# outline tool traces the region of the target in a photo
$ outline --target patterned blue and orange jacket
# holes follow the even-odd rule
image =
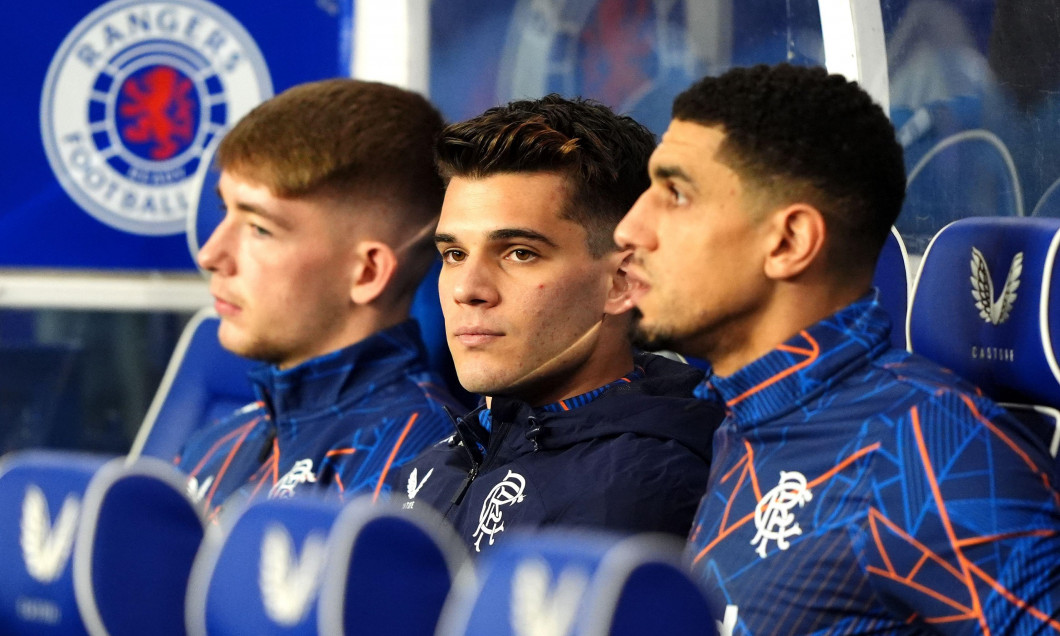
[[[806,330],[730,377],[709,377],[696,391],[703,400],[725,405],[729,413],[718,431],[710,483],[690,538],[690,548],[723,634],[941,633],[952,634],[1005,634],[1060,633],[1060,496],[1051,482],[1050,461],[1040,441],[969,384],[924,358],[889,346],[890,322],[878,305],[865,298]]]
[[[307,492],[345,499],[361,494],[382,495],[387,489],[385,476],[449,433],[451,424],[442,406],[457,405],[440,378],[427,367],[427,357],[415,322],[408,321],[375,334],[351,346],[282,371],[268,364],[256,369],[249,375],[260,400],[193,434],[175,463],[189,475],[189,492],[200,501],[209,517],[215,515],[226,500],[293,496]]]

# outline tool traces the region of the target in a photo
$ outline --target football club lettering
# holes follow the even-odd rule
[[[116,0],[100,6],[75,26],[61,45],[49,68],[41,101],[42,138],[51,167],[65,190],[84,210],[102,222],[126,231],[150,236],[183,232],[188,213],[197,206],[210,155],[226,128],[261,101],[272,95],[271,81],[262,56],[252,38],[232,16],[206,0],[180,0],[164,1]]]
[[[313,472],[313,460],[309,458],[305,458],[296,462],[292,468],[271,488],[268,496],[270,499],[275,498],[290,498],[294,496],[294,490],[298,485],[309,482],[316,483],[316,478]]]
[[[489,536],[489,545],[494,545],[494,536],[504,530],[502,506],[511,506],[524,500],[525,479],[520,475],[509,470],[503,480],[492,488],[485,498],[480,514],[478,527],[471,537],[476,539],[475,545],[476,552],[480,552],[480,544],[483,537]]]
[[[766,558],[769,541],[775,541],[779,550],[787,550],[790,546],[788,537],[802,534],[800,526],[795,520],[793,509],[797,506],[801,508],[812,499],[812,494],[808,488],[805,476],[798,471],[781,471],[779,484],[764,495],[755,507],[754,522],[758,531],[750,544],[758,546],[756,550],[761,558]]]

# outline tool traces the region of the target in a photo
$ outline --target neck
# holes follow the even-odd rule
[[[769,302],[763,306],[754,318],[742,322],[747,326],[743,333],[718,334],[713,352],[704,356],[711,362],[714,372],[721,376],[731,375],[767,354],[800,332],[816,324],[854,302],[869,291],[869,285],[840,286],[833,281],[826,284],[813,284],[802,281],[793,281],[779,284]]]
[[[599,326],[555,358],[547,365],[535,371],[532,378],[528,378],[503,396],[522,400],[534,407],[539,407],[583,394],[617,379],[631,372],[634,368],[632,349],[628,336],[628,317],[606,316]],[[492,396],[485,396],[487,408],[492,408]]]

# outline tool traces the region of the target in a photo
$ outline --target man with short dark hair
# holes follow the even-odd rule
[[[707,359],[714,369],[696,391],[702,400],[729,410],[715,438],[714,469],[690,539],[694,560],[724,634],[925,633],[1040,633],[1060,629],[1060,510],[1045,451],[996,405],[971,386],[931,362],[889,345],[890,322],[871,289],[876,259],[902,204],[905,183],[902,153],[886,115],[857,85],[827,71],[783,65],[735,70],[699,81],[674,101],[673,120],[650,161],[651,185],[615,231],[617,244],[634,250],[629,271],[641,340]]]
[[[325,490],[346,498],[359,493],[381,494],[387,474],[447,433],[448,423],[442,404],[454,404],[440,379],[429,369],[417,325],[408,318],[414,292],[434,257],[430,242],[444,190],[433,164],[433,141],[444,122],[429,101],[414,93],[382,84],[340,78],[299,85],[261,104],[240,121],[221,141],[216,160],[221,172],[219,188],[227,213],[202,249],[197,260],[210,274],[222,345],[240,355],[268,363],[251,375],[259,401],[191,437],[177,462],[190,476],[189,489],[212,515],[230,495],[284,497]]]
[[[627,253],[618,250],[611,237],[615,225],[647,184],[644,170],[655,140],[644,127],[593,102],[550,95],[539,100],[514,102],[445,129],[437,145],[438,163],[448,184],[435,240],[443,261],[439,287],[448,340],[459,379],[465,389],[485,395],[484,405],[457,421],[455,434],[406,466],[400,481],[407,491],[406,507],[426,504],[439,508],[474,552],[484,551],[514,528],[560,525],[686,534],[708,475],[711,435],[723,412],[715,406],[689,398],[703,375],[697,369],[649,354],[634,354],[629,339],[629,294],[624,264]]]

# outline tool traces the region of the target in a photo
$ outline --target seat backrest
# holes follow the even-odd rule
[[[430,636],[435,633],[444,603],[461,568],[469,563],[466,549],[452,528],[439,515],[428,509],[400,510],[397,503],[387,502],[372,504],[367,497],[346,506],[332,529],[328,546],[329,559],[321,592],[318,625],[320,634],[394,634]]]
[[[909,290],[909,272],[908,257],[904,243],[896,228],[892,227],[890,235],[884,245],[879,256],[872,284],[879,290],[878,301],[891,318],[892,324],[891,343],[898,348],[906,348],[905,327]]]
[[[316,634],[319,587],[327,557],[326,546],[328,533],[340,510],[340,503],[306,498],[265,500],[252,503],[219,526],[212,526],[196,558],[189,581],[185,622],[189,635],[296,634]]]
[[[183,607],[188,574],[205,529],[194,502],[185,494],[182,475],[168,463],[150,458],[127,463],[126,459],[64,451],[28,451],[7,455],[0,465],[0,505],[12,513],[0,517],[0,634],[82,634],[119,636],[139,634],[183,634]]]
[[[186,491],[186,478],[172,464],[156,458],[144,457],[132,462],[117,459],[102,467],[88,484],[73,557],[74,586],[79,609],[85,625],[92,636],[138,636],[144,634],[159,636],[183,636],[185,596],[191,567],[204,536],[205,524],[198,507]]]
[[[78,526],[84,505],[84,494],[93,476],[109,459],[100,456],[53,451],[23,451],[6,455],[0,463],[0,505],[5,512],[0,518],[0,633],[12,635],[29,634],[87,634],[77,609],[71,561]]]
[[[980,387],[989,396],[1002,403],[1060,408],[1060,368],[1057,361],[1057,344],[1060,337],[1060,293],[1053,284],[1060,238],[1060,219],[983,217],[958,220],[942,229],[927,248],[914,288],[907,332],[911,349],[937,362]],[[1047,446],[1054,446],[1055,430],[1050,430],[1047,417],[1036,427]]]
[[[516,534],[476,563],[477,576],[461,576],[443,611],[438,634],[469,635],[569,634],[579,636],[617,636],[652,633],[677,635],[717,633],[703,593],[691,577],[681,557],[681,545],[666,537],[645,534],[626,538],[571,530],[550,530],[546,532]]]
[[[307,634],[396,634],[429,636],[435,632],[441,608],[467,552],[438,516],[421,511],[402,511],[384,501],[374,505],[367,496],[340,507],[337,503],[309,498],[255,501],[230,522],[212,531],[197,558],[189,585],[186,621],[190,634],[232,635],[268,633]]]
[[[225,349],[218,340],[219,319],[211,308],[204,308],[194,315],[184,330],[130,452],[130,457],[151,456],[169,461],[178,454],[190,433],[225,416],[256,399],[246,374],[258,363],[241,357]]]

